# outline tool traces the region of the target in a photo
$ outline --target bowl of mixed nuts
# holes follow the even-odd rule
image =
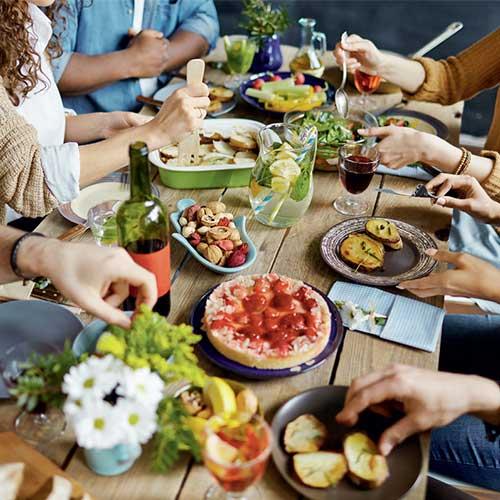
[[[212,271],[222,274],[229,274],[241,272],[251,266],[256,258],[257,252],[255,246],[248,236],[246,229],[246,216],[235,217],[231,212],[227,211],[226,205],[220,201],[212,201],[202,205],[191,199],[182,199],[177,204],[177,211],[171,214],[170,218],[176,232],[172,236],[188,250],[194,258]]]

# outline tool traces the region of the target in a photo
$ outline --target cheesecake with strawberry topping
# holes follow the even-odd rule
[[[214,290],[207,300],[204,319],[204,328],[212,345],[226,357],[246,366],[265,369],[277,369],[290,368],[312,360],[323,351],[328,342],[331,329],[331,319],[329,307],[324,298],[309,286],[300,281],[274,274],[243,276],[222,284]]]

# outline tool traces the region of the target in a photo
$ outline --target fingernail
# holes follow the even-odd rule
[[[401,290],[405,290],[405,287],[403,285],[399,284],[395,286],[397,287],[396,288]]]
[[[390,452],[392,448],[391,444],[387,443],[382,443],[380,446],[380,453],[381,451],[382,455],[387,456]]]
[[[436,249],[432,248],[425,250],[425,253],[430,256],[432,256],[436,255],[437,251]]]
[[[441,197],[439,198],[434,202],[438,205],[444,206],[445,204],[445,199]]]

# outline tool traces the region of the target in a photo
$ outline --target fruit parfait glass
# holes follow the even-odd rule
[[[262,477],[265,471],[272,447],[272,436],[270,428],[262,417],[256,415],[246,422],[231,421],[217,429],[208,429],[203,451],[204,464],[218,483],[210,487],[206,492],[205,499],[216,500],[229,500],[233,499],[248,500],[256,500],[261,498],[255,485]]]
[[[251,176],[249,191],[249,196],[254,216],[261,223],[269,226],[282,228],[291,226],[297,223],[307,210],[311,202],[313,194],[313,171],[316,155],[318,133],[316,127],[303,127],[296,125],[281,123],[275,123],[262,129],[258,136],[260,152]]]

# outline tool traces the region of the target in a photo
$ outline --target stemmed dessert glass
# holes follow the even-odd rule
[[[366,213],[369,209],[369,205],[365,200],[361,200],[358,196],[350,196],[353,195],[359,195],[367,189],[379,164],[380,156],[378,149],[374,144],[364,141],[361,143],[349,143],[341,147],[339,151],[339,158],[338,169],[341,182],[345,189],[349,194],[341,196],[334,201],[333,206],[339,212],[345,215],[361,215]]]
[[[227,57],[227,65],[230,72],[231,76],[225,80],[224,84],[227,88],[234,89],[238,88],[244,80],[244,76],[249,70],[252,64],[257,47],[255,40],[244,35],[224,36],[224,45]]]
[[[217,482],[206,491],[205,500],[254,500],[261,499],[259,492],[254,486],[262,477],[266,469],[272,446],[272,434],[268,425],[262,417],[255,416],[246,423],[229,423],[225,426],[216,430],[209,429],[203,450],[203,459],[206,467]]]
[[[361,93],[361,97],[359,105],[362,109],[366,108],[368,104],[368,96],[375,92],[379,88],[381,81],[381,76],[369,74],[357,69],[354,74],[354,82],[357,89]]]
[[[16,433],[29,442],[36,445],[40,443],[45,443],[57,438],[65,429],[66,425],[64,414],[59,410],[55,408],[47,408],[44,403],[38,403],[31,411],[23,410],[15,420],[14,425]],[[14,388],[18,379],[29,365],[29,360],[34,353],[42,355],[57,352],[57,347],[47,343],[35,341],[25,341],[14,345],[6,350],[4,354],[0,359],[0,370],[4,383],[8,389]]]

